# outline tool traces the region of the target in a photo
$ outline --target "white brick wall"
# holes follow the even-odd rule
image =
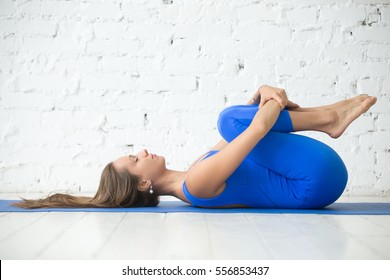
[[[290,98],[303,106],[319,105],[366,92],[378,97],[378,104],[352,125],[340,139],[334,140],[320,133],[310,132],[305,133],[325,142],[338,151],[347,164],[350,178],[345,195],[390,196],[390,0],[306,0],[302,1],[206,0],[76,0],[66,1],[42,0],[22,1],[0,0],[0,192],[18,192],[64,190],[93,192],[97,187],[101,171],[105,164],[119,156],[135,152],[144,147],[155,153],[165,155],[169,169],[186,169],[195,158],[219,140],[216,124],[218,113],[226,106],[245,103],[259,85],[265,83],[286,88]]]

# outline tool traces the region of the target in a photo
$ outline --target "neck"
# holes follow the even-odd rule
[[[167,168],[161,177],[153,183],[153,188],[154,192],[158,195],[169,195],[174,196],[180,199],[182,198],[182,185],[185,179],[185,177],[187,173],[187,171],[177,171],[168,169]]]

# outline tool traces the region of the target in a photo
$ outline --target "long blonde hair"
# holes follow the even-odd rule
[[[12,204],[15,206],[28,209],[41,208],[90,208],[94,207],[101,208],[111,208],[148,207],[158,206],[159,201],[157,194],[151,194],[146,191],[139,191],[137,187],[140,181],[140,178],[126,171],[119,172],[114,169],[113,162],[110,162],[102,171],[99,187],[94,197],[77,196],[59,193],[51,195],[45,198],[36,200],[24,199],[22,201]]]

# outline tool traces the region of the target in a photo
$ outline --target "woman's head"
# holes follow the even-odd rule
[[[165,159],[162,157],[148,154],[146,150],[142,150],[138,154],[122,157],[106,165],[102,172],[98,189],[94,197],[87,197],[75,196],[67,194],[54,194],[42,199],[34,200],[29,200],[25,199],[12,205],[24,208],[46,208],[59,207],[68,208],[73,207],[77,208],[96,207],[106,208],[123,207],[138,207],[157,206],[159,202],[158,196],[154,193],[150,193],[149,189],[153,181],[161,175],[165,168]]]
[[[166,169],[165,158],[157,155],[148,153],[148,152],[145,148],[134,155],[130,155],[117,158],[113,163],[115,169],[119,172],[126,171],[132,174],[141,178],[140,187],[141,191],[145,187],[149,187],[151,183],[156,181],[163,174]]]
[[[110,162],[103,170],[101,176],[98,190],[96,194],[92,199],[100,204],[100,207],[136,207],[157,206],[159,202],[158,195],[149,193],[147,186],[147,184],[142,182],[142,178],[130,172],[126,169],[118,169],[114,167],[114,162]]]

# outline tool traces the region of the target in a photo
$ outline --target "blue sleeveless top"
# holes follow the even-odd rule
[[[206,207],[215,207],[232,205],[237,204],[241,204],[250,207],[256,207],[257,203],[254,200],[254,196],[259,197],[261,191],[257,184],[255,184],[249,175],[250,169],[254,162],[247,158],[246,157],[239,166],[225,182],[226,186],[222,193],[212,198],[198,198],[190,194],[184,181],[182,188],[184,194],[193,206]],[[200,161],[202,161],[218,152],[218,150],[212,150]]]

